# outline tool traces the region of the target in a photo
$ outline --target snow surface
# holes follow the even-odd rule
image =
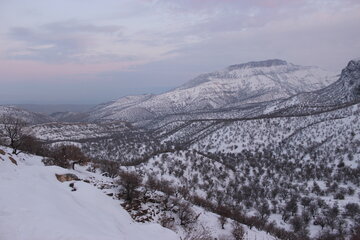
[[[55,166],[45,167],[41,162],[41,157],[21,154],[17,156],[11,156],[8,149],[0,148],[6,151],[6,155],[0,154],[0,240],[37,240],[41,239],[54,240],[82,240],[116,240],[147,240],[151,239],[162,240],[180,239],[175,233],[156,224],[140,224],[133,221],[128,213],[120,206],[118,202],[107,196],[100,190],[88,183],[81,181],[74,182],[77,190],[73,192],[68,182],[61,183],[56,179],[55,174],[75,173],[81,179],[88,178],[91,173],[80,171],[72,171]],[[14,158],[18,165],[11,163],[10,157]]]

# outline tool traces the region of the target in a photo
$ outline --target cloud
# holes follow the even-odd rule
[[[281,58],[297,64],[310,65],[317,65],[334,71],[338,71],[346,64],[348,60],[356,56],[360,51],[360,32],[357,26],[360,21],[360,6],[342,11],[337,11],[325,10],[306,14],[293,18],[287,18],[276,20],[272,20],[261,26],[251,27],[238,31],[213,31],[210,37],[203,42],[182,48],[176,50],[183,61],[187,58],[193,60],[188,63],[200,62],[205,65],[213,66],[217,64],[223,66],[255,60],[261,60],[271,58]]]
[[[82,23],[72,20],[71,20],[46,24],[36,28],[15,27],[10,29],[8,33],[9,38],[22,44],[16,48],[7,49],[7,59],[31,60],[55,63],[76,62],[88,62],[108,60],[115,61],[120,61],[131,58],[131,56],[117,56],[113,54],[105,53],[91,53],[91,49],[97,49],[97,42],[94,40],[100,36],[106,38],[116,38],[121,36],[122,27],[114,25],[106,25],[100,26],[87,23]],[[87,59],[88,56],[96,57],[91,59]]]
[[[126,27],[119,25],[97,25],[86,22],[81,22],[73,20],[49,23],[36,27],[14,27],[10,29],[7,34],[8,38],[15,42],[16,46],[6,49],[5,59],[16,60],[20,60],[39,61],[49,63],[88,63],[135,62],[146,62],[170,57],[168,52],[175,49],[179,46],[189,42],[188,37],[174,36],[169,36],[159,29],[154,29],[134,28],[130,25]]]
[[[195,76],[200,73],[220,69],[228,65],[255,60],[274,58],[281,58],[297,64],[314,65],[337,71],[341,69],[349,59],[357,57],[360,51],[360,30],[357,25],[360,20],[360,2],[356,0],[184,0],[109,0],[106,4],[102,2],[81,0],[77,1],[66,0],[56,3],[45,1],[38,1],[23,3],[19,0],[9,1],[0,10],[0,81],[58,82],[92,82],[94,90],[103,86],[105,79],[112,85],[107,88],[115,93],[119,90],[119,96],[134,93],[128,89],[134,89],[138,86],[161,86],[174,87]],[[109,96],[105,92],[104,101]],[[121,86],[126,86],[126,91]]]
[[[114,25],[109,25],[101,26],[88,23],[82,23],[78,21],[74,20],[67,20],[67,21],[51,23],[45,25],[42,27],[46,29],[50,32],[54,32],[69,33],[78,33],[82,32],[89,33],[118,33],[124,29],[122,26]]]
[[[23,27],[14,27],[9,30],[8,37],[16,41],[17,46],[6,49],[6,58],[11,59],[40,61],[54,63],[63,63],[68,62],[79,63],[110,62],[125,61],[137,59],[143,62],[156,61],[181,54],[182,49],[189,49],[209,41],[223,41],[217,35],[226,35],[232,32],[237,32],[239,36],[244,32],[260,29],[271,22],[280,21],[285,21],[293,19],[304,19],[306,16],[324,9],[340,11],[345,8],[356,4],[352,0],[332,1],[317,0],[313,1],[303,0],[245,0],[241,1],[229,0],[181,0],[177,1],[161,0],[138,0],[132,2],[124,1],[129,7],[131,15],[112,20],[113,24],[105,21],[96,23],[92,20],[78,20],[74,19],[45,23],[39,26]],[[140,10],[139,17],[134,10],[137,6]]]

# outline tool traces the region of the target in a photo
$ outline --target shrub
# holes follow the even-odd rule
[[[71,145],[60,145],[62,146],[55,147],[52,151],[50,155],[53,159],[54,165],[60,166],[61,167],[68,168],[70,165],[70,161],[73,160],[72,165],[73,170],[76,163],[77,164],[84,164],[90,160],[82,153],[81,149],[75,146]]]
[[[242,225],[237,222],[234,222],[233,227],[232,234],[235,239],[236,240],[244,240],[245,238],[245,231]]]
[[[134,198],[136,189],[140,187],[142,182],[142,178],[135,172],[127,172],[123,171],[125,172],[120,172],[119,177],[120,175],[120,180],[118,180],[118,183],[124,188],[126,196],[126,200],[131,203]]]
[[[70,167],[70,163],[66,159],[60,158],[58,158],[46,157],[42,159],[42,163],[43,162],[45,166],[55,166],[53,165],[65,168],[69,168]]]
[[[191,204],[188,202],[182,202],[184,203],[180,203],[178,207],[178,216],[180,221],[180,225],[185,226],[187,226],[191,224],[196,222],[198,217],[191,207]]]

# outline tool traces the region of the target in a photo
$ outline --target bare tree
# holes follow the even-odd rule
[[[160,184],[158,179],[153,175],[148,175],[148,178],[145,184],[145,187],[151,191],[154,192],[160,188],[159,186]]]
[[[269,216],[271,213],[268,202],[265,200],[264,200],[257,209],[259,215],[262,220],[266,220]]]
[[[75,165],[78,164],[84,164],[88,162],[89,162],[89,160],[84,154],[79,147],[71,145],[68,145],[63,147],[65,150],[66,158],[73,161],[71,165],[73,170],[75,169]]]
[[[74,170],[75,164],[84,164],[90,160],[82,153],[81,149],[75,146],[71,145],[61,145],[52,149],[51,153],[51,157],[52,158],[44,160],[50,165],[56,165],[61,167],[66,168],[70,167],[70,161],[73,161],[71,165]]]
[[[175,221],[174,217],[171,217],[167,216],[164,212],[163,215],[162,214],[159,220],[160,221],[160,225],[166,228],[174,230],[174,219]]]
[[[360,225],[357,225],[357,227],[356,225],[352,231],[353,232],[351,238],[351,240],[359,240],[360,238]]]
[[[305,226],[305,225],[302,218],[300,216],[297,216],[293,217],[290,221],[290,223],[292,226],[293,231],[297,233],[298,232],[302,230]]]
[[[164,206],[166,210],[170,210],[171,203],[170,198],[171,196],[175,194],[176,190],[173,186],[172,184],[173,183],[167,180],[163,179],[159,181],[159,186],[158,184],[159,189],[157,189],[161,191],[165,194],[165,198],[163,201],[163,206]]]
[[[193,210],[190,203],[188,202],[184,202],[179,204],[178,215],[180,221],[180,225],[185,226],[196,222],[199,215],[196,215],[196,214]]]
[[[37,155],[41,155],[48,154],[48,151],[46,151],[46,147],[37,139],[33,136],[29,135],[23,135],[22,139],[22,143],[20,147],[19,145],[19,150],[29,153]]]
[[[345,205],[345,215],[348,216],[353,217],[359,214],[360,214],[360,205],[357,203],[349,203]]]
[[[285,210],[286,211],[291,213],[293,217],[297,212],[298,210],[297,202],[297,199],[294,197],[292,197],[290,201],[286,203]]]
[[[210,233],[210,231],[206,229],[202,226],[202,229],[193,229],[192,231],[188,232],[186,236],[185,235],[184,240],[212,240],[213,238]]]
[[[11,117],[2,117],[1,122],[4,131],[5,137],[7,137],[9,141],[9,145],[13,150],[13,154],[17,155],[21,152],[17,151],[22,144],[24,135],[23,130],[27,123],[20,119]]]
[[[245,230],[241,224],[237,222],[234,222],[233,224],[233,228],[232,233],[233,237],[237,240],[244,240],[245,238]]]
[[[219,221],[221,225],[222,229],[224,229],[224,226],[227,222],[227,217],[228,219],[231,215],[232,214],[231,209],[225,206],[219,205],[216,209],[216,213],[220,215],[219,217]]]
[[[119,173],[120,179],[118,182],[121,186],[122,185],[125,190],[126,198],[126,200],[130,202],[131,203],[135,195],[135,192],[137,188],[139,188],[142,182],[142,179],[137,173],[133,172],[124,172],[126,171]]]
[[[101,171],[103,172],[102,174],[111,178],[113,178],[117,177],[119,173],[119,169],[120,165],[119,162],[113,161],[102,160],[100,161],[99,162]]]
[[[219,215],[219,221],[222,229],[225,229],[224,226],[227,222],[227,218],[226,217],[221,215],[220,217]]]

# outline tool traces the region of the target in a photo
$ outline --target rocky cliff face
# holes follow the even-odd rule
[[[286,61],[278,59],[272,59],[268,60],[260,61],[256,61],[240,64],[232,65],[228,67],[228,70],[231,71],[237,69],[253,68],[264,67],[283,66],[288,65],[288,63]]]
[[[360,98],[360,60],[353,60],[348,63],[348,64],[346,68],[342,70],[341,76],[339,80],[343,82],[344,88],[347,89],[348,93],[347,98],[348,101],[352,101],[356,100]]]

